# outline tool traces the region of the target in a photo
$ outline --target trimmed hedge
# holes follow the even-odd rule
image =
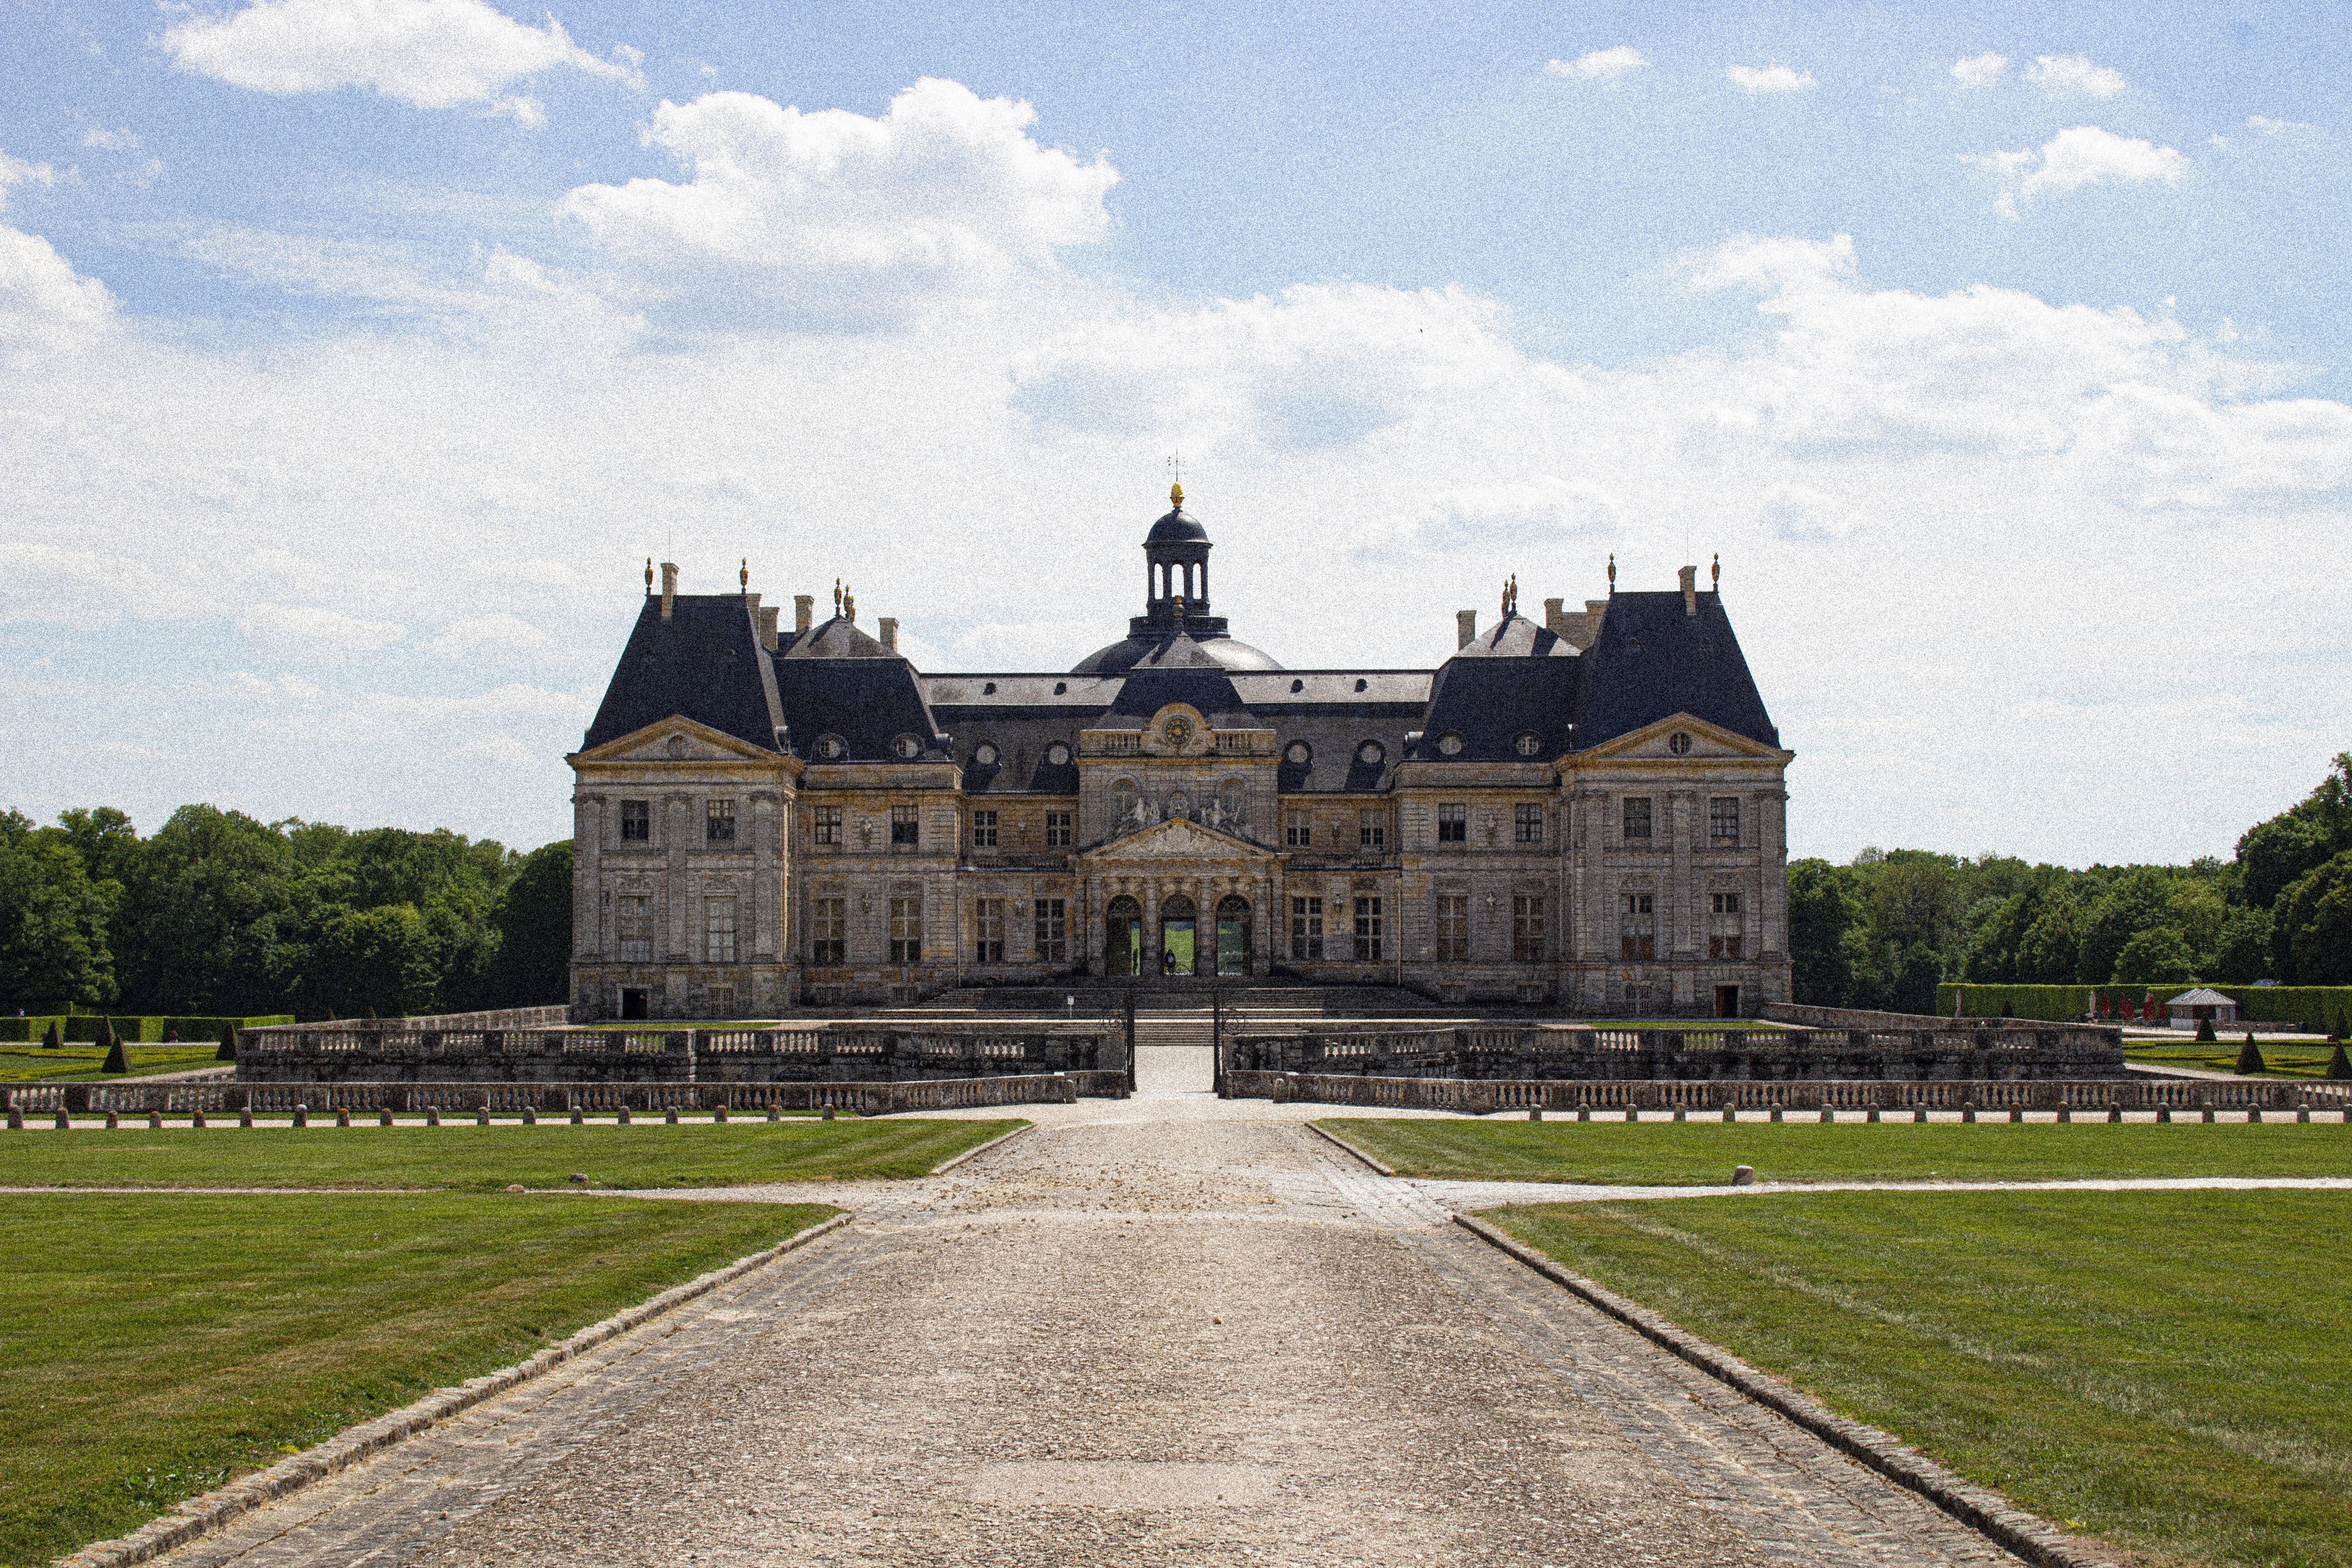
[[[1958,990],[1965,990],[1966,1014],[1976,1018],[2007,1015],[2021,1018],[2061,1021],[2078,1019],[2091,1013],[2093,991],[2105,993],[2111,1009],[2118,995],[2129,995],[2136,1001],[2151,994],[2161,1002],[2197,987],[2185,984],[2103,986],[1967,984],[1964,987],[1947,983],[1938,986],[1937,1010],[1940,1016],[1952,1016]],[[2295,1022],[2316,1033],[2352,1034],[2352,986],[2260,986],[2222,984],[2207,986],[2238,1002],[2242,1020],[2260,1022]]]
[[[175,1030],[181,1043],[193,1045],[217,1039],[225,1024],[243,1028],[295,1023],[291,1014],[235,1017],[194,1016],[130,1016],[78,1014],[0,1016],[0,1043],[37,1042],[52,1023],[58,1025],[64,1041],[94,1043],[102,1020],[117,1039],[132,1044],[160,1044]]]

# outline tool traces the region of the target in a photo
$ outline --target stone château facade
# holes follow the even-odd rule
[[[1515,587],[1491,629],[1460,612],[1456,653],[1435,670],[1282,668],[1211,614],[1208,538],[1177,492],[1146,540],[1149,593],[1127,636],[1064,673],[923,674],[897,651],[894,621],[867,635],[850,599],[821,624],[803,595],[791,632],[750,591],[687,596],[665,564],[577,754],[573,1019],[772,1016],[803,1005],[909,1002],[958,984],[1216,973],[1405,986],[1452,1003],[1540,1003],[1579,1016],[1737,1015],[1789,996],[1784,778],[1788,763],[1719,601],[1685,566],[1678,592],[1615,592],[1572,613],[1550,599],[1540,625],[1517,613]]]

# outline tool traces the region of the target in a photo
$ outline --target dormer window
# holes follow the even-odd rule
[[[893,739],[892,747],[893,754],[901,760],[913,760],[919,756],[922,748],[920,739],[911,734],[902,734]]]
[[[1519,756],[1531,758],[1537,756],[1542,749],[1542,737],[1535,732],[1527,731],[1515,738],[1514,748]]]
[[[1436,748],[1440,754],[1449,758],[1458,756],[1465,748],[1464,738],[1457,733],[1448,732],[1440,736],[1436,742]]]
[[[845,757],[847,749],[844,738],[836,734],[826,734],[819,737],[814,743],[814,752],[818,760],[828,762],[838,762]]]

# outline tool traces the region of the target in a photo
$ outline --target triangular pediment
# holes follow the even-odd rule
[[[675,715],[571,756],[570,762],[707,762],[716,760],[776,761],[778,756],[720,731],[680,715]]]
[[[1259,861],[1273,859],[1273,852],[1257,844],[1179,817],[1139,829],[1083,853],[1078,858],[1089,862],[1161,862],[1182,859],[1243,859]]]
[[[1687,713],[1676,713],[1578,753],[1578,762],[1654,757],[1676,762],[1718,758],[1737,758],[1788,762],[1795,754],[1758,742]],[[1693,745],[1687,752],[1675,752],[1672,748],[1675,734],[1689,735]]]

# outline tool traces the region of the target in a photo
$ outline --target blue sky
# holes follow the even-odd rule
[[[502,6],[481,0],[268,0],[150,8],[17,4],[0,53],[0,536],[25,579],[1,619],[7,801],[37,815],[102,798],[152,823],[194,797],[276,816],[452,826],[529,845],[566,830],[564,768],[634,608],[645,555],[679,559],[690,589],[730,586],[740,556],[772,599],[851,578],[869,613],[897,613],[926,668],[1059,668],[1117,634],[1139,586],[1132,552],[1180,446],[1236,631],[1294,666],[1430,664],[1512,571],[1529,598],[1598,596],[1610,553],[1636,587],[1720,552],[1729,607],[1790,746],[1795,848],[1842,857],[1870,842],[2085,860],[2223,855],[2244,825],[2299,796],[2347,740],[2346,487],[2352,477],[2352,227],[2340,15],[2242,7],[1366,7]]]

